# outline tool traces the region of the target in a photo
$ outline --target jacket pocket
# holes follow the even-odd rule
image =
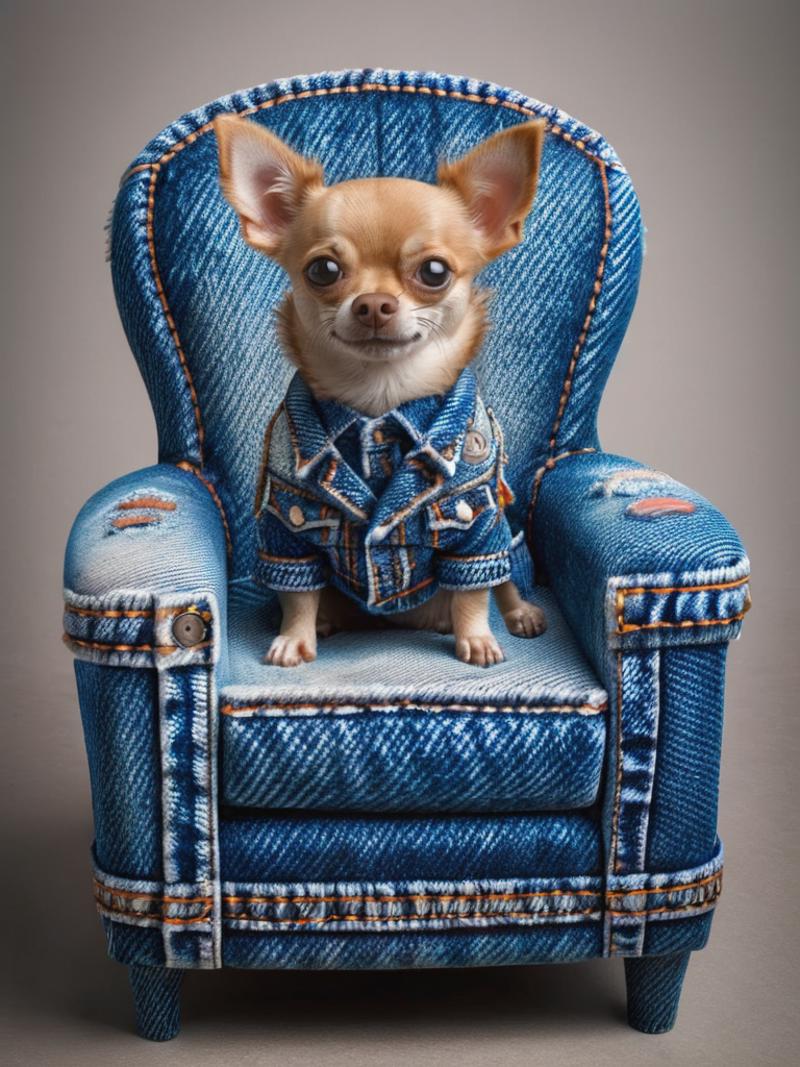
[[[427,507],[429,528],[436,531],[455,530],[463,531],[471,529],[480,516],[488,512],[496,511],[497,507],[491,487],[488,482],[463,491],[458,491],[438,499]]]
[[[329,504],[317,499],[305,490],[271,477],[269,483],[266,507],[269,512],[278,518],[288,530],[323,545],[331,544],[335,542],[341,520],[341,514]]]

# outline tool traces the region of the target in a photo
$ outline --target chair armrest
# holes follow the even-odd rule
[[[226,535],[222,517],[208,487],[193,472],[163,463],[120,478],[95,494],[81,510],[73,526],[67,546],[64,571],[65,603],[65,641],[77,657],[112,666],[169,667],[214,662],[226,651],[224,638],[227,578]],[[196,619],[175,621],[188,614],[200,616]]]
[[[214,967],[221,963],[217,810],[217,676],[224,676],[227,565],[225,524],[209,486],[191,471],[163,464],[120,478],[91,498],[75,521],[67,548],[65,566],[65,641],[77,658],[76,675],[92,788],[95,831],[95,892],[98,908],[108,926],[111,954],[124,951],[124,924],[139,923],[160,928],[159,958],[173,967]],[[130,883],[145,888],[152,915],[131,910]]]
[[[606,857],[607,915],[603,950],[609,955],[659,954],[676,944],[673,923],[653,920],[682,919],[682,947],[702,947],[721,886],[722,850],[716,834],[718,784],[727,641],[738,635],[749,600],[749,563],[735,530],[711,504],[673,479],[621,457],[589,452],[565,456],[540,472],[532,532],[536,558],[584,652],[609,694],[610,715],[606,781],[602,802],[602,824]],[[680,887],[680,895],[658,896],[665,885]]]
[[[630,460],[605,453],[583,453],[566,457],[541,477],[534,515],[533,538],[537,559],[581,645],[599,673],[605,673],[608,649],[649,649],[725,642],[737,636],[749,605],[749,562],[737,533],[721,513],[698,494],[668,476]]]

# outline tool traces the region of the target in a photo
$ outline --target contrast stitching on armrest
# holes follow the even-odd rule
[[[734,615],[724,618],[693,619],[678,621],[659,621],[644,623],[626,623],[624,618],[625,600],[627,596],[644,594],[667,595],[675,593],[690,593],[738,588],[748,583],[750,579],[749,574],[740,578],[724,582],[718,582],[681,586],[671,586],[663,587],[655,586],[617,587],[616,594],[617,626],[615,633],[617,637],[633,632],[663,628],[680,629],[708,626],[721,626],[741,621],[749,610],[751,605],[748,597],[742,610]]]
[[[146,609],[129,609],[125,610],[99,609],[92,609],[79,607],[66,603],[64,608],[65,612],[88,617],[119,618],[148,618],[153,617],[153,611]]]
[[[614,633],[618,636],[632,632],[662,628],[685,629],[696,627],[728,625],[742,620],[749,609],[749,605],[742,612],[726,618],[716,619],[689,620],[678,622],[667,621],[638,624],[625,624]]]
[[[220,497],[216,489],[210,481],[205,477],[197,467],[187,461],[184,460],[179,462],[175,465],[180,469],[192,473],[205,487],[209,493],[220,514],[223,525],[226,543],[226,550],[229,558],[232,554],[232,542],[230,530],[226,514]]]
[[[623,680],[622,670],[623,662],[621,649],[616,652],[616,689],[617,701],[615,758],[616,756],[615,783],[615,789],[612,822],[612,831],[611,854],[613,870],[618,871],[618,837],[621,802],[622,770],[622,742]],[[613,927],[609,949],[613,948]]]

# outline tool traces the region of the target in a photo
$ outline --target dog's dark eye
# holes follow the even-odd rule
[[[440,259],[433,258],[423,262],[418,271],[417,275],[422,284],[431,288],[440,288],[447,283],[452,273],[447,263]]]
[[[305,269],[306,276],[313,285],[323,287],[330,286],[340,279],[342,272],[340,265],[333,259],[323,256],[312,261]]]

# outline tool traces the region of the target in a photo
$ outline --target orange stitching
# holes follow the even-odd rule
[[[722,876],[722,868],[715,873],[711,875],[693,882],[673,886],[661,887],[653,887],[645,889],[637,889],[606,891],[606,897],[635,896],[657,893],[672,893],[697,888],[714,881],[721,880]]]
[[[551,431],[549,446],[551,452],[555,451],[558,434],[571,392],[574,374],[589,333],[598,301],[601,294],[607,256],[612,236],[613,217],[608,186],[606,165],[603,161],[595,159],[599,166],[604,207],[605,225],[603,241],[588,308],[566,372],[558,407]],[[546,472],[554,467],[555,457],[551,457],[537,472],[528,513],[529,537],[532,541],[533,514],[537,501],[541,482]],[[561,456],[578,452],[593,451],[595,449],[581,449],[571,453],[566,453]]]
[[[268,472],[268,462],[271,445],[271,439],[275,424],[284,406],[282,402],[268,422],[263,439],[261,462],[258,475],[254,511],[255,518],[259,518],[261,513],[263,498]]]
[[[232,542],[230,530],[224,507],[217,491],[213,485],[201,472],[197,467],[187,461],[179,461],[176,465],[179,469],[192,473],[198,478],[208,491],[212,498],[220,514],[224,529],[227,553],[229,557],[232,555]]]
[[[152,165],[148,190],[146,222],[146,233],[154,284],[179,360],[190,393],[198,439],[198,450],[202,464],[205,435],[196,391],[192,376],[165,293],[157,262],[154,233],[155,189],[162,164],[158,162]]]
[[[295,564],[299,563],[316,562],[318,558],[315,554],[297,557],[287,557],[270,554],[263,550],[258,550],[258,557],[266,561]]]
[[[508,709],[510,711],[525,709],[545,712],[570,711],[585,711],[599,713],[608,709],[607,703],[598,706],[586,703],[579,705],[498,705],[435,704],[426,702],[422,703],[408,698],[393,701],[377,701],[359,702],[353,701],[325,702],[324,707],[358,707],[365,708],[388,707],[423,708],[437,710],[491,711]],[[319,708],[319,704],[310,704],[295,702],[276,702],[278,703],[246,705],[224,704],[219,713],[231,715],[276,709],[315,710]]]
[[[571,391],[574,373],[580,356],[586,342],[602,287],[605,265],[612,234],[612,215],[605,162],[598,160],[604,205],[605,225],[602,245],[591,296],[580,334],[574,347],[563,386],[556,417],[553,424],[549,445],[551,450],[555,451],[557,436]]]
[[[434,576],[430,576],[407,590],[402,590],[391,594],[381,599],[376,599],[375,604],[376,606],[387,603],[395,599],[404,598],[417,591],[431,584],[434,580]]]
[[[210,622],[212,618],[212,613],[208,610],[199,610],[195,604],[187,606],[169,607],[159,608],[155,614],[157,619],[166,618],[186,613],[198,614],[204,621]]]
[[[639,624],[624,624],[616,633],[620,635],[636,631],[663,628],[687,628],[707,626],[720,626],[734,623],[743,619],[749,608],[749,606],[742,611],[732,616],[719,619],[713,619],[689,620],[678,622],[665,621]]]
[[[373,91],[428,95],[505,108],[530,117],[543,118],[533,109],[508,100],[501,100],[494,96],[485,97],[453,90],[410,85],[400,86],[375,83],[365,83],[360,86],[337,86],[284,94],[237,112],[242,118],[285,103],[321,96],[351,94]],[[167,164],[181,151],[213,128],[213,119],[203,125],[167,150],[157,161],[137,165],[124,173],[122,181],[140,171]],[[583,140],[575,138],[549,119],[544,118],[548,131],[572,146],[593,162],[621,170],[621,164],[617,162],[606,164],[590,151]]]
[[[750,608],[750,603],[746,604],[741,613],[726,619],[718,619],[677,622],[659,622],[640,624],[624,623],[625,598],[631,595],[649,594],[660,595],[679,593],[730,589],[739,587],[749,582],[749,575],[739,579],[722,582],[685,586],[655,587],[618,587],[615,596],[617,623],[617,635],[642,629],[669,628],[682,628],[706,625],[724,625],[740,620]]]
[[[684,586],[662,587],[619,587],[618,592],[624,596],[647,593],[662,594],[705,591],[710,590],[719,590],[738,587],[750,581],[750,575],[741,578],[724,582]]]
[[[108,652],[112,651],[129,652],[145,652],[150,653],[155,652],[160,655],[170,655],[178,651],[178,645],[164,645],[154,646],[147,644],[140,645],[122,644],[117,644],[106,642],[89,641],[78,638],[64,632],[62,639],[66,644],[73,644],[93,650]],[[210,642],[204,642],[195,645],[185,651],[199,651],[210,647]]]
[[[362,901],[366,903],[393,903],[416,900],[452,901],[471,900],[513,900],[552,896],[602,896],[602,890],[560,890],[554,890],[518,893],[432,894],[405,894],[381,896],[367,895],[309,896],[288,897],[230,896],[223,897],[224,903],[265,903],[288,904],[353,902]]]
[[[226,895],[221,899],[225,905],[242,904],[311,904],[349,902],[363,902],[367,904],[398,903],[409,901],[436,901],[440,903],[472,900],[489,901],[520,900],[548,897],[575,897],[584,896],[599,897],[603,895],[600,889],[556,889],[551,890],[510,893],[437,894],[426,893],[382,895],[378,896],[368,894],[323,896],[307,895],[291,897],[278,895],[266,896],[248,896]],[[721,892],[722,869],[716,873],[693,882],[670,886],[608,891],[605,896],[609,898],[632,897],[656,893],[667,894],[694,889],[710,883],[721,883],[718,892],[706,901],[646,910],[650,912],[700,906],[716,899]],[[207,896],[183,897],[111,888],[97,879],[92,880],[99,891],[113,897],[152,901],[160,904],[205,904],[210,908],[214,898]],[[646,913],[608,908],[613,914],[637,915]],[[98,901],[109,910],[122,910]],[[139,916],[150,917],[146,912],[131,912]],[[571,908],[562,913],[574,914]],[[419,916],[403,916],[398,918],[416,918]],[[195,918],[186,921],[200,921]],[[452,917],[446,915],[433,917]]]
[[[171,917],[133,910],[121,909],[111,907],[96,899],[97,910],[108,913],[109,917],[119,916],[144,919],[175,925],[190,925],[209,921],[211,905],[199,916],[186,918]]]
[[[176,510],[176,503],[173,501],[168,501],[153,497],[141,497],[133,499],[122,501],[117,504],[118,510],[132,510],[138,508],[148,508],[160,510],[172,511]]]
[[[650,909],[645,909],[637,911],[627,911],[620,909],[607,909],[612,916],[617,917],[638,917],[670,912],[671,913],[695,909],[708,908],[714,906],[718,900],[722,890],[706,901],[694,902],[672,906],[668,905]]]
[[[563,452],[549,458],[537,469],[532,489],[531,501],[528,511],[528,543],[533,544],[533,515],[538,499],[541,483],[546,472],[551,469],[559,462],[565,458],[576,455],[596,453],[596,449],[592,446]]]
[[[112,888],[94,877],[93,884],[99,889],[111,895],[135,899],[141,899],[156,900],[167,903],[213,903],[213,897],[207,896],[185,897],[161,895],[161,894]]]
[[[154,650],[152,645],[146,644],[142,645],[120,644],[115,644],[103,642],[95,642],[79,639],[65,632],[62,639],[69,644],[73,644],[93,650],[106,651],[145,652],[151,653]]]
[[[270,478],[271,486],[277,485],[280,491],[299,495],[301,498],[310,500],[314,502],[318,502],[318,498],[309,491],[301,487],[292,484],[271,473]],[[271,492],[270,498],[271,500],[273,495]]]
[[[622,743],[623,733],[622,726],[623,704],[623,669],[622,653],[618,650],[617,655],[617,713],[615,790],[612,837],[612,853],[614,871],[618,871],[618,833],[621,802],[622,768]]]
[[[112,521],[112,526],[120,529],[134,526],[152,524],[160,522],[161,516],[137,515],[128,515],[115,518]]]
[[[579,916],[600,913],[600,909],[594,907],[578,911],[570,909],[539,912],[486,912],[425,915],[387,916],[331,915],[320,917],[290,918],[279,918],[255,916],[247,914],[229,914],[222,917],[228,920],[279,924],[292,923],[297,925],[320,924],[340,921],[347,922],[383,922],[387,923],[398,922],[474,919],[541,918],[551,918],[559,916]]]
[[[357,515],[363,519],[367,519],[369,517],[365,511],[356,505],[348,498],[331,484],[338,467],[338,461],[335,457],[331,461],[321,483],[332,496],[354,511]]]
[[[82,608],[67,603],[64,608],[65,612],[90,617],[127,618],[148,618],[153,617],[153,611],[150,609],[130,609],[126,610],[96,609]]]

